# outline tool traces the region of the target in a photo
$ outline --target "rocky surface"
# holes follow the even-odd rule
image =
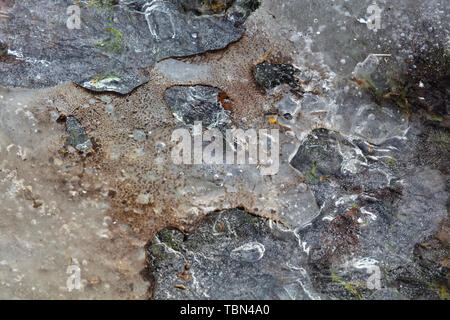
[[[191,87],[181,86],[173,86],[175,87],[168,88],[165,93],[165,99],[173,113],[174,117],[186,124],[192,125],[197,121],[202,122],[202,125],[208,128],[219,128],[223,129],[230,126],[229,111],[225,109],[227,105],[221,101],[221,96],[226,96],[226,93],[220,91],[220,89],[206,86],[195,86]]]
[[[147,246],[150,271],[157,275],[154,295],[154,299],[310,299],[320,296],[314,295],[305,270],[299,266],[306,256],[299,245],[295,233],[273,227],[268,221],[251,215],[243,211],[235,209],[210,214],[200,223],[195,232],[186,236],[176,230],[164,229]]]
[[[448,123],[448,8],[441,1],[380,1],[381,29],[368,28],[370,1],[262,1],[243,0],[231,1],[80,1],[81,29],[67,29],[69,1],[11,1],[0,1],[0,67],[1,73],[0,108],[0,298],[179,299],[448,299],[448,164],[450,159]],[[203,121],[203,130],[217,126],[221,129],[255,129],[277,151],[265,163],[228,163],[174,164],[171,151],[178,144],[171,136],[179,128],[193,137],[197,120]],[[251,141],[236,141],[231,146],[257,146]],[[278,170],[267,175],[269,166]]]
[[[75,147],[78,151],[83,152],[88,152],[92,151],[93,147],[92,143],[89,138],[85,130],[76,118],[72,116],[68,116],[65,121],[66,123],[66,128],[68,136],[68,140],[67,140],[66,144]]]
[[[294,90],[300,90],[300,84],[296,76],[300,75],[300,71],[293,66],[288,64],[271,64],[263,62],[259,64],[255,67],[254,74],[255,79],[258,84],[262,87],[266,89],[271,89],[283,84],[290,86]]]
[[[242,24],[249,13],[258,7],[258,1],[238,1],[222,7],[220,1],[205,3],[203,7],[199,1],[174,0],[170,1],[129,1],[101,0],[79,1],[77,5],[71,7],[73,0],[36,2],[32,1],[9,1],[4,8],[8,16],[1,23],[0,36],[8,46],[7,55],[2,55],[1,72],[6,75],[0,82],[3,86],[30,88],[40,88],[58,85],[68,81],[72,81],[93,91],[110,91],[126,94],[150,79],[146,68],[167,57],[185,56],[223,48],[230,43],[238,40],[244,31]]]

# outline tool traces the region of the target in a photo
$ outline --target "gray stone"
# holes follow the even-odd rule
[[[40,2],[25,0],[16,2],[10,9],[9,16],[0,29],[0,38],[7,39],[10,49],[6,63],[0,63],[0,72],[5,75],[0,80],[0,85],[16,87],[37,88],[49,87],[71,81],[94,91],[112,91],[125,94],[149,80],[149,75],[145,68],[150,67],[163,58],[185,56],[223,48],[241,37],[244,31],[242,24],[250,12],[258,7],[258,1],[238,1],[229,8],[230,14],[223,10],[217,14],[209,15],[207,10],[199,16],[192,10],[185,10],[183,6],[200,3],[193,1],[174,0],[168,1],[157,0],[152,2],[142,1],[84,1],[79,4],[81,24],[80,29],[68,28],[67,21],[74,18],[66,13],[69,6],[74,5],[72,0]]]
[[[256,81],[260,86],[266,89],[271,89],[282,84],[288,85],[293,89],[300,90],[300,82],[296,77],[301,71],[291,65],[287,64],[271,64],[264,62],[256,66],[253,73]]]
[[[225,110],[218,98],[218,96],[221,90],[217,88],[206,86],[199,86],[174,86],[166,90],[165,95],[165,99],[169,106],[174,116],[178,119],[189,125],[193,125],[195,121],[201,121],[203,127],[212,128],[224,128],[230,125],[229,115],[229,111]]]
[[[156,279],[156,289],[153,293],[156,299],[310,299],[317,296],[311,288],[307,275],[301,272],[300,262],[306,258],[293,232],[284,232],[275,227],[271,228],[266,220],[239,210],[229,210],[210,214],[201,222],[196,231],[186,236],[176,230],[166,229],[160,232],[148,246],[149,267]],[[181,290],[177,284],[185,286],[186,290]]]
[[[79,121],[73,116],[68,116],[66,120],[66,128],[68,136],[69,136],[66,144],[72,146],[80,152],[84,152],[91,151],[93,147],[92,143],[87,134],[85,130]]]
[[[341,175],[349,173],[355,173],[361,168],[361,163],[365,162],[364,156],[360,153],[358,148],[340,134],[335,132],[324,129],[317,129],[312,131],[310,135],[303,141],[290,163],[295,168],[304,174],[311,181],[319,179],[321,177],[333,175]]]

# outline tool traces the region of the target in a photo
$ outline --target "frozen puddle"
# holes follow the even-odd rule
[[[10,50],[0,57],[4,85],[37,88],[59,85],[48,89],[0,89],[0,298],[187,299],[313,299],[440,298],[446,269],[440,267],[446,256],[445,238],[448,192],[445,184],[448,174],[440,167],[448,155],[448,131],[410,120],[403,110],[377,102],[367,89],[382,82],[377,78],[412,53],[402,48],[377,47],[376,33],[367,29],[364,2],[350,9],[340,0],[332,8],[322,0],[310,6],[298,1],[265,1],[256,12],[237,1],[229,9],[199,6],[199,1],[141,1],[137,7],[121,2],[114,8],[85,8],[87,33],[82,38],[60,29],[62,40],[73,36],[76,64],[68,60],[66,51],[32,42],[22,51],[23,38],[16,25],[33,27],[39,20],[26,21],[19,9],[36,4],[26,1],[13,7],[16,20],[0,20]],[[197,145],[201,151],[244,147],[262,149],[260,141],[227,137],[228,132],[252,131],[271,148],[266,162],[255,162],[250,154],[243,155],[244,163],[204,162],[206,152],[196,163],[195,149],[190,162],[174,163],[172,154],[181,141],[173,138],[175,131],[189,139],[208,136]],[[378,33],[388,43],[403,44],[402,39],[385,33],[395,27],[395,13],[386,16],[385,28]],[[62,19],[48,4],[33,11],[55,24]],[[406,15],[423,10],[432,18],[440,5],[434,4],[412,6]],[[86,41],[93,46],[91,54],[83,55]],[[91,91],[129,92],[135,89],[131,94],[96,93]],[[72,80],[93,91],[62,82]],[[52,76],[42,62],[51,60]],[[270,174],[261,174],[270,165],[277,169]],[[425,37],[426,29],[410,32]],[[390,49],[390,56],[373,57]],[[400,1],[398,10],[405,10],[405,1]],[[353,34],[366,35],[366,43]],[[224,49],[200,55],[192,55],[215,49]],[[94,38],[104,45],[96,46],[91,43]],[[24,73],[32,82],[22,82]],[[403,17],[399,28],[407,28]]]

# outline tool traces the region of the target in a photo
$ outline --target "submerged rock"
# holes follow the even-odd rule
[[[196,298],[355,299],[418,298],[435,299],[448,297],[448,260],[448,229],[435,230],[440,221],[448,215],[448,133],[442,129],[419,139],[416,124],[389,109],[377,106],[351,82],[328,71],[324,61],[346,59],[346,66],[370,52],[389,52],[398,62],[395,46],[408,51],[404,41],[393,39],[392,48],[378,47],[400,33],[383,28],[376,33],[354,24],[355,14],[366,12],[366,4],[354,1],[350,15],[338,0],[335,7],[321,0],[306,11],[301,1],[286,2],[268,1],[249,26],[248,38],[219,55],[213,54],[200,59],[164,60],[152,83],[130,95],[95,102],[91,94],[73,86],[43,90],[0,90],[0,198],[3,210],[0,272],[1,298],[142,298],[148,291],[139,274],[147,257],[156,282],[155,298]],[[268,128],[280,126],[280,157],[278,174],[262,175],[257,165],[175,164],[172,160],[170,134],[187,123],[175,121],[163,98],[167,85],[208,83],[227,90],[234,99],[233,108],[237,127],[261,129],[265,110],[274,106],[280,116]],[[92,1],[81,2],[82,30],[71,30],[74,39],[96,23],[95,15],[114,13],[108,23],[98,27],[92,47],[114,67],[125,67],[125,75],[115,70],[89,70],[85,86],[123,90],[140,79],[132,71],[170,49],[177,54],[191,46],[186,37],[178,38],[172,27],[184,21],[213,20],[225,15],[234,26],[241,21],[237,1],[230,8],[216,8],[203,12],[187,9],[171,20],[173,12],[188,1]],[[301,69],[306,93],[301,99],[286,83],[276,96],[264,95],[248,81],[249,71],[262,53],[262,48],[282,48]],[[398,2],[399,10],[383,11],[383,25],[405,26],[405,36],[422,24],[410,25],[410,17],[428,17],[444,22],[443,5],[434,0],[426,3]],[[102,143],[102,150],[87,158],[59,153],[61,133],[53,121],[61,111],[83,120],[74,122],[74,144],[87,141],[87,128],[92,142]],[[35,38],[30,40],[31,48],[9,50],[5,59],[27,72],[27,63],[42,67],[43,73],[20,73],[22,82],[44,81],[47,60],[36,60]],[[41,33],[30,29],[12,31],[45,39],[41,42],[63,52],[55,61],[68,60],[67,69],[78,70],[65,45],[82,49],[86,42]],[[82,290],[64,290],[69,260],[81,268]],[[142,36],[152,36],[161,46],[135,42],[140,36],[131,33],[143,22]],[[61,12],[48,11],[60,20],[48,20],[53,28],[66,23]],[[206,122],[214,112],[207,108],[194,114]],[[345,31],[348,25],[355,26],[361,38]],[[43,12],[26,12],[27,17],[41,19]],[[262,218],[258,218],[237,210],[224,210],[242,207]],[[131,11],[127,21],[118,11],[125,7]],[[129,69],[120,63],[129,59],[136,63]],[[200,41],[201,31],[191,34],[193,41]],[[153,237],[148,253],[143,251],[144,244]],[[187,234],[164,228],[174,225]],[[308,38],[321,34],[327,42]],[[420,152],[420,163],[410,160]],[[25,27],[40,23],[31,19]],[[431,82],[417,85],[430,89]],[[340,45],[348,41],[349,52]],[[388,59],[381,59],[379,67],[383,67]],[[270,145],[278,140],[271,134]],[[204,4],[194,0],[192,7]],[[329,48],[337,44],[339,52]],[[214,102],[214,95],[204,103]],[[282,102],[274,101],[283,94]],[[187,43],[173,44],[180,39]],[[86,62],[93,57],[79,58]]]
[[[165,95],[165,99],[175,117],[186,124],[193,125],[195,121],[201,121],[203,126],[209,128],[224,128],[230,125],[229,115],[229,111],[224,109],[221,99],[223,95],[220,89],[208,86],[174,86],[166,90]]]
[[[155,299],[309,299],[317,297],[311,289],[308,278],[299,264],[305,257],[294,233],[281,231],[270,227],[265,219],[259,218],[242,211],[234,209],[210,214],[200,222],[197,230],[186,236],[179,231],[167,229],[160,232],[147,246],[150,272],[155,276],[156,288],[153,294]],[[180,290],[178,285],[183,285],[184,290]]]
[[[86,132],[84,128],[78,120],[73,116],[68,116],[66,120],[66,127],[67,133],[69,137],[65,145],[71,145],[76,149],[81,152],[92,151],[93,145]]]
[[[300,90],[300,84],[299,79],[295,77],[300,73],[300,70],[291,65],[287,64],[271,64],[264,62],[257,65],[254,70],[253,74],[256,81],[260,86],[266,89],[271,89],[282,84],[289,85],[292,89],[296,90]]]
[[[355,173],[361,169],[361,165],[365,163],[365,159],[358,147],[354,145],[340,134],[326,129],[317,129],[312,131],[310,135],[303,141],[290,163],[295,168],[304,174],[311,181],[321,179],[319,178],[334,175],[344,175],[350,173]]]
[[[43,2],[25,0],[16,3],[10,10],[9,18],[0,29],[0,37],[8,40],[11,59],[0,63],[0,72],[5,75],[0,81],[1,85],[15,87],[38,88],[54,86],[70,80],[93,91],[112,91],[125,94],[149,80],[149,75],[145,68],[151,67],[158,61],[168,57],[185,56],[223,48],[240,38],[244,31],[242,24],[249,13],[257,8],[256,1],[237,1],[233,4],[228,1],[224,4],[219,0],[204,3],[211,9],[198,16],[191,10],[186,11],[184,7],[201,3],[194,1],[174,0],[168,1],[156,0],[151,2],[145,1],[83,1],[78,5],[73,5],[73,1]],[[240,13],[237,19],[236,12]],[[27,74],[26,78],[21,76]]]
[[[377,299],[386,298],[385,294],[393,294],[399,298],[416,299],[444,299],[449,289],[445,279],[448,273],[445,231],[449,224],[439,222],[447,217],[445,184],[436,171],[428,170],[413,170],[405,180],[405,187],[399,195],[395,190],[387,189],[382,193],[360,192],[351,195],[347,194],[354,186],[338,181],[338,189],[329,191],[315,189],[315,195],[322,192],[339,208],[337,216],[327,205],[321,208],[327,215],[315,220],[311,225],[299,232],[299,237],[311,246],[307,269],[315,288],[324,295],[341,299]],[[424,197],[429,198],[431,202],[424,204]],[[338,213],[348,212],[344,215]],[[420,179],[424,184],[419,184]]]

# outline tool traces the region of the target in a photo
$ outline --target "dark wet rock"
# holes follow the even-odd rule
[[[160,232],[148,246],[149,267],[157,282],[154,297],[158,299],[310,299],[314,293],[309,291],[309,283],[306,275],[299,266],[305,256],[292,232],[277,232],[269,227],[266,220],[239,210],[228,210],[228,211],[212,213],[202,220],[195,232],[185,236],[179,231],[167,229]],[[187,289],[181,290],[177,284],[181,284]]]
[[[71,145],[76,149],[81,152],[87,152],[93,150],[93,145],[86,132],[84,128],[78,120],[73,116],[67,116],[66,121],[65,119],[67,133],[69,137],[65,145]]]
[[[321,218],[315,220],[308,226],[294,232],[283,231],[275,226],[270,227],[264,219],[253,216],[237,209],[213,213],[202,220],[195,231],[187,235],[173,229],[163,229],[148,245],[148,272],[153,275],[154,298],[160,299],[308,299],[321,297],[345,299],[437,299],[446,297],[443,273],[433,264],[427,267],[432,271],[424,272],[424,266],[413,254],[416,240],[426,236],[433,227],[421,229],[413,223],[407,223],[393,214],[382,201],[368,199],[358,208],[353,208],[329,221]],[[429,254],[427,260],[440,261],[446,251]],[[374,285],[372,275],[379,275],[379,287]],[[442,236],[445,228],[435,233]],[[422,218],[428,213],[422,213]]]
[[[312,224],[299,231],[299,238],[311,247],[307,269],[316,290],[326,296],[341,299],[384,299],[391,297],[398,299],[445,299],[448,294],[448,270],[446,266],[448,254],[445,244],[448,227],[441,221],[448,216],[448,198],[445,179],[437,169],[412,166],[420,157],[420,163],[439,169],[445,161],[447,148],[445,131],[429,128],[425,137],[421,132],[425,127],[413,123],[406,139],[391,138],[379,145],[374,145],[360,139],[346,140],[357,147],[356,153],[348,153],[347,159],[364,155],[366,161],[356,174],[334,174],[322,179],[310,179],[309,183],[322,213]],[[337,148],[327,149],[321,146],[324,132],[309,137],[305,140],[312,148],[310,154],[314,155],[314,145],[321,156],[331,154]],[[367,282],[374,270],[379,270],[380,289],[369,288]],[[340,213],[357,210],[357,220],[344,218]],[[335,139],[330,139],[326,146],[336,146]],[[340,172],[337,163],[331,172]],[[311,170],[311,166],[303,169],[306,175]],[[328,167],[333,168],[333,163],[330,159]],[[321,170],[317,162],[316,171]],[[417,145],[409,143],[416,140]],[[341,161],[338,151],[336,156]]]
[[[304,175],[308,182],[318,204],[323,212],[341,213],[346,212],[354,205],[370,197],[375,197],[379,199],[391,199],[401,195],[401,185],[397,185],[398,179],[395,174],[395,161],[391,158],[385,158],[386,154],[382,153],[379,160],[375,156],[379,154],[378,149],[363,141],[359,140],[351,141],[339,133],[325,129],[316,129],[311,132],[299,147],[290,164]],[[364,147],[362,151],[358,146]]]
[[[174,86],[167,89],[165,93],[165,99],[175,117],[180,120],[189,125],[193,125],[195,121],[201,121],[203,127],[212,128],[217,128],[222,129],[230,125],[229,115],[229,111],[224,109],[223,100],[222,98],[224,94],[220,89],[208,86],[199,86]]]
[[[223,48],[240,38],[244,31],[242,23],[249,14],[240,15],[241,19],[236,20],[234,12],[241,10],[248,12],[254,9],[253,1],[238,1],[228,8],[232,14],[222,10],[219,14],[197,16],[190,11],[183,10],[183,5],[192,2],[176,0],[168,1],[157,0],[152,2],[144,1],[123,2],[119,1],[84,1],[79,4],[81,23],[79,30],[75,22],[69,30],[67,21],[77,22],[73,10],[67,13],[68,7],[73,5],[73,1],[41,2],[26,0],[17,2],[10,8],[9,19],[1,22],[0,38],[7,40],[12,58],[0,63],[0,72],[5,75],[0,81],[1,85],[13,87],[41,88],[57,85],[70,80],[93,91],[112,91],[125,94],[149,80],[149,75],[145,68],[150,67],[163,58],[185,56]]]
[[[301,211],[314,204],[314,199],[309,191],[313,190],[321,214],[315,219],[307,219],[308,225],[303,224],[294,231],[284,232],[267,226],[264,220],[247,215],[235,219],[237,212],[231,211],[213,214],[201,223],[198,230],[187,236],[172,230],[164,230],[157,236],[162,243],[160,248],[154,242],[151,247],[152,252],[149,256],[154,258],[157,288],[152,287],[158,298],[167,296],[176,297],[183,295],[206,297],[247,297],[253,293],[258,297],[263,293],[267,297],[295,298],[314,297],[314,291],[319,291],[324,296],[330,298],[367,299],[405,298],[414,299],[434,299],[447,298],[445,285],[448,280],[447,260],[448,254],[448,227],[442,227],[436,231],[437,226],[448,214],[448,154],[448,132],[441,130],[426,131],[423,139],[419,136],[412,120],[400,117],[399,112],[393,112],[385,106],[372,103],[365,94],[360,95],[360,91],[346,80],[325,71],[328,67],[322,64],[322,59],[333,71],[338,72],[341,67],[346,69],[340,75],[346,77],[353,68],[357,61],[363,61],[369,52],[389,53],[393,56],[381,59],[378,68],[398,63],[401,56],[410,54],[411,43],[404,41],[419,28],[428,29],[430,25],[422,25],[423,19],[432,19],[436,23],[431,25],[432,29],[440,30],[439,33],[427,32],[419,34],[421,38],[435,39],[447,34],[448,28],[445,24],[445,5],[435,0],[423,2],[415,1],[396,1],[395,8],[383,7],[383,29],[376,32],[368,31],[366,24],[356,22],[355,18],[361,21],[369,16],[365,14],[370,1],[353,1],[351,6],[345,5],[349,2],[338,0],[333,7],[327,1],[318,1],[308,10],[302,10],[303,3],[299,1],[286,2],[285,6],[276,1],[268,1],[264,7],[265,12],[255,21],[264,23],[266,20],[270,32],[259,32],[257,26],[249,34],[251,40],[261,44],[261,49],[280,48],[278,41],[260,38],[261,34],[274,34],[290,43],[283,54],[292,54],[296,63],[302,66],[302,80],[308,79],[309,75],[318,74],[312,77],[310,89],[318,83],[318,88],[324,87],[315,94],[309,93],[300,101],[293,94],[282,103],[282,107],[278,108],[278,120],[289,119],[284,115],[291,114],[290,128],[297,128],[293,132],[296,138],[283,137],[283,155],[294,155],[295,151],[293,146],[302,143],[310,128],[317,128],[316,120],[321,120],[318,124],[333,129],[334,133],[328,133],[319,139],[318,135],[307,137],[311,149],[317,141],[320,157],[325,159],[325,165],[308,158],[309,168],[303,168],[303,174],[298,174],[284,162],[280,168],[284,178],[279,181],[280,187],[262,195],[269,200],[287,200],[286,208],[280,201],[280,215],[288,207],[290,214],[295,211],[300,212],[291,219],[304,221],[306,213],[314,211],[314,218],[319,211],[317,207]],[[80,171],[63,175],[64,179],[40,179],[39,172],[47,172],[51,175],[62,161],[48,155],[49,147],[56,138],[47,130],[48,126],[40,120],[33,122],[31,115],[37,115],[36,119],[47,119],[48,115],[36,111],[36,105],[25,100],[18,101],[10,100],[11,92],[6,94],[2,91],[3,106],[0,111],[0,138],[2,147],[0,151],[2,165],[0,173],[4,181],[0,187],[3,210],[14,212],[23,207],[19,215],[4,215],[11,235],[2,242],[2,256],[7,255],[2,263],[2,282],[8,283],[12,280],[11,287],[5,286],[0,292],[7,297],[34,297],[37,293],[42,298],[44,292],[52,298],[55,294],[66,296],[62,290],[56,293],[52,288],[60,286],[66,280],[65,268],[68,262],[61,254],[61,241],[52,234],[42,234],[48,227],[46,221],[60,229],[46,212],[59,219],[61,225],[66,221],[75,221],[72,212],[85,212],[87,208],[73,207],[69,205],[79,202],[85,207],[85,201],[65,201],[68,197],[67,188],[59,188],[63,194],[45,195],[45,190],[55,190],[45,181],[72,181],[76,191],[91,190],[85,183],[87,177],[83,177],[81,185],[84,189],[78,189],[76,180],[71,179],[73,174],[78,175]],[[63,102],[64,109],[79,113],[71,108],[81,104],[97,111],[90,116],[97,119],[87,119],[87,109],[82,110],[79,118],[88,129],[100,123],[102,127],[95,131],[95,136],[112,148],[107,153],[114,156],[106,160],[106,167],[97,161],[103,159],[103,155],[99,154],[90,162],[84,162],[88,174],[93,167],[95,173],[104,178],[111,176],[121,177],[120,170],[125,169],[131,184],[129,188],[120,180],[106,180],[108,188],[98,192],[102,200],[106,190],[110,199],[115,198],[116,203],[123,201],[124,206],[116,207],[118,213],[113,221],[127,209],[130,213],[123,218],[126,225],[117,224],[120,228],[135,232],[136,227],[141,228],[138,215],[142,217],[142,211],[132,207],[133,202],[156,210],[148,215],[149,226],[164,224],[188,223],[183,217],[189,220],[193,217],[183,214],[192,208],[190,197],[197,198],[198,192],[191,196],[190,187],[177,190],[177,185],[183,185],[183,180],[166,166],[160,167],[159,161],[151,162],[153,153],[151,148],[136,149],[137,144],[147,141],[149,146],[156,145],[158,154],[164,155],[163,141],[170,135],[170,130],[155,131],[155,126],[164,130],[160,123],[167,123],[164,113],[157,110],[166,110],[157,97],[148,98],[148,92],[141,90],[129,99],[114,98],[114,107],[111,100],[104,100],[105,106],[99,105],[89,95],[85,97],[79,90],[75,90],[81,101],[71,101],[72,94],[66,96],[64,88],[57,91],[60,96],[56,101],[48,104],[39,102],[39,109],[49,111]],[[122,68],[122,62],[135,59],[136,66],[146,64],[146,50],[155,49],[154,55],[162,55],[157,45],[149,49],[145,43],[134,52],[135,47],[130,44],[138,45],[132,30],[143,21],[150,24],[161,42],[172,41],[172,23],[169,18],[172,8],[184,7],[183,15],[190,21],[197,19],[206,19],[212,13],[224,16],[235,26],[245,14],[240,14],[237,5],[228,8],[229,2],[222,6],[220,2],[208,1],[206,5],[220,4],[215,8],[203,8],[205,3],[198,1],[175,1],[156,7],[159,2],[153,2],[153,6],[144,1],[127,1],[126,7],[131,13],[126,25],[119,11],[122,9],[125,1],[87,0],[94,5],[82,10],[83,29],[79,31],[82,35],[85,27],[91,25],[96,21],[88,18],[105,15],[110,17],[109,23],[100,25],[93,41],[88,47],[97,50],[100,56],[108,56],[112,67]],[[102,240],[101,244],[118,244],[114,247],[104,248],[95,247],[99,235],[86,233],[80,239],[88,236],[95,250],[82,250],[86,243],[76,246],[79,241],[68,243],[75,246],[66,252],[75,256],[76,252],[84,254],[77,256],[83,267],[82,275],[86,275],[86,271],[100,271],[103,264],[107,270],[113,269],[112,275],[100,272],[102,290],[90,290],[98,287],[91,282],[82,294],[87,297],[102,298],[108,292],[127,292],[129,287],[139,288],[128,276],[135,272],[122,272],[120,278],[111,266],[123,265],[119,258],[125,256],[134,267],[138,265],[133,257],[139,257],[139,261],[143,261],[141,252],[137,254],[122,247],[118,242],[119,238],[134,245],[138,243],[114,232],[111,241]],[[434,123],[446,123],[436,111],[443,110],[443,103],[435,104],[445,98],[445,82],[426,81],[412,76],[410,91],[415,97],[406,99],[413,103],[422,103],[420,97],[424,98],[425,104],[412,111],[422,112]],[[201,194],[201,201],[195,203],[194,209],[214,208],[220,200],[214,200],[218,193],[209,190],[233,189],[237,183],[224,181],[221,174],[213,179],[213,170],[198,167],[194,172],[184,171],[187,181],[198,180],[197,184],[192,184]],[[122,69],[128,71],[129,80],[117,70],[89,70],[96,75],[86,74],[87,84],[97,90],[111,85],[111,90],[126,91],[128,87],[140,79],[133,74],[134,66],[128,69],[125,64]],[[102,231],[101,223],[109,224],[109,220],[103,220],[102,206],[103,201],[92,197],[89,193],[85,199],[94,203],[93,210],[84,215],[85,219],[77,220],[80,224],[79,229]],[[20,47],[12,48],[7,57],[0,57],[0,60],[15,62],[17,69],[28,63],[45,64],[45,60],[37,60],[34,47],[35,39],[31,39],[31,49],[24,44]],[[50,282],[42,275],[27,272],[38,268],[26,268],[31,265],[38,266],[40,257],[55,256],[62,259],[56,266],[62,276],[57,278],[57,273],[50,272],[54,281]],[[258,181],[268,181],[253,179],[254,172],[244,168],[242,172],[235,171],[229,172],[240,177],[241,181],[250,182],[250,189],[245,185],[243,191],[256,195],[264,189],[265,184]],[[19,29],[14,31],[22,34],[22,38],[26,38],[26,33],[31,34],[31,38],[38,36],[51,47],[60,50],[70,42],[53,34],[47,36],[31,29],[23,31]],[[174,197],[174,202],[185,204],[174,208],[180,214],[171,221],[170,203],[163,201],[161,207],[148,200],[150,196],[163,199],[175,194],[187,194],[187,197]],[[369,289],[367,282],[373,267],[380,267],[381,289]],[[195,73],[186,72],[182,70],[183,76],[170,78],[179,83],[194,83],[189,81],[189,74],[200,73],[211,66],[202,63]],[[40,237],[29,239],[30,230],[26,227],[27,223],[16,223],[22,214],[36,218],[31,235],[35,234]],[[26,27],[39,23],[43,14],[30,11],[25,14],[31,21]],[[396,107],[404,107],[401,87],[391,96]],[[21,257],[32,257],[32,254],[18,254],[21,242],[35,253],[36,258],[24,260]],[[33,212],[27,210],[31,203],[41,201],[46,201],[40,204],[41,219]],[[46,164],[49,158],[55,160],[48,171],[32,158],[39,158],[40,154],[44,156],[42,164]],[[114,260],[92,258],[106,252],[114,252]],[[115,125],[103,117],[103,107],[111,115],[115,113]],[[23,73],[22,82],[35,81],[33,73]],[[292,184],[292,175],[308,178],[300,184]],[[151,101],[151,108],[142,109],[137,101]],[[157,188],[152,191],[149,184],[155,184],[155,177],[163,177],[163,184],[156,182]],[[86,223],[91,223],[99,220],[99,228],[85,228]],[[117,167],[119,174],[111,174],[115,159],[119,159]],[[50,12],[60,19],[59,23],[64,24],[65,18],[61,13]],[[385,84],[380,78],[373,77],[372,82],[377,86]],[[49,205],[53,197],[59,210],[50,210]],[[178,62],[170,70],[175,74],[177,66],[189,63],[171,59]],[[71,236],[64,223],[62,238]],[[158,190],[164,183],[169,186],[169,192]],[[31,187],[22,197],[21,185]],[[76,224],[71,222],[68,225],[77,236]],[[75,46],[80,46],[80,50],[87,43],[75,40]],[[14,280],[19,273],[24,275],[24,282]],[[423,71],[424,64],[415,63],[417,71]],[[34,95],[34,91],[30,92],[19,90],[16,98],[24,93]],[[226,55],[219,64],[229,66]],[[312,290],[308,285],[308,280],[312,280],[316,290]],[[229,93],[238,98],[232,87],[228,86]],[[322,174],[319,170],[329,169],[332,174]],[[50,29],[59,26],[50,19]],[[94,144],[94,130],[89,130],[89,134]],[[291,202],[292,197],[301,200],[302,196],[306,201]],[[23,198],[30,203],[21,203],[14,200]],[[35,243],[41,244],[46,239],[49,245],[29,245]],[[369,72],[357,72],[362,76],[370,76]],[[85,269],[84,257],[88,262],[89,270]],[[208,121],[209,112],[205,110],[204,118]],[[139,188],[142,193],[135,199],[136,192]],[[0,10],[4,9],[4,1],[0,1]],[[138,156],[143,160],[134,166]],[[335,87],[336,82],[342,82],[342,87]],[[247,222],[243,217],[250,217],[253,222]],[[253,212],[261,212],[259,204]],[[0,38],[9,44],[13,40]],[[238,59],[242,58],[241,53],[233,56]],[[357,215],[345,214],[357,210]],[[147,10],[155,13],[144,16]],[[74,61],[75,57],[68,57],[67,61]],[[59,245],[53,248],[50,244],[55,242]],[[388,70],[398,75],[397,69]],[[332,135],[343,136],[333,140]],[[31,160],[21,161],[17,156]],[[311,54],[309,47],[312,51],[324,54]],[[216,82],[220,84],[223,79],[219,77]],[[74,200],[79,197],[70,192]],[[86,220],[91,216],[95,216],[95,220]],[[422,47],[423,42],[419,42],[416,47]],[[86,17],[85,10],[92,10]],[[349,24],[354,32],[348,32]],[[339,142],[341,138],[347,142],[343,144]],[[102,171],[101,167],[108,168],[107,172]],[[0,33],[3,29],[4,24],[0,24]],[[87,133],[81,130],[80,137]],[[140,291],[145,291],[145,286],[141,286]],[[79,128],[82,124],[76,123],[75,127]],[[277,179],[276,175],[266,179]],[[26,52],[17,50],[25,47]],[[310,156],[305,150],[302,155]],[[248,202],[248,209],[254,207]],[[2,72],[2,76],[8,77],[9,75]],[[303,42],[303,34],[308,43]],[[358,137],[357,141],[348,137]],[[124,134],[111,134],[112,131]],[[243,193],[239,187],[236,192]],[[40,246],[45,249],[39,253]],[[418,157],[416,163],[411,160]],[[313,32],[306,30],[313,27]],[[67,42],[62,45],[59,40]],[[302,195],[308,193],[307,199]],[[167,50],[162,43],[163,51]],[[227,206],[225,199],[222,205]],[[111,285],[108,291],[106,284]],[[5,1],[13,4],[13,0]],[[192,38],[199,37],[195,33]],[[144,162],[150,164],[146,168]],[[14,189],[18,193],[14,197]],[[67,68],[72,68],[69,62]],[[66,164],[61,169],[67,169]],[[86,57],[87,61],[93,57]],[[60,70],[56,68],[56,75]],[[413,119],[416,112],[412,112]],[[131,120],[131,124],[124,119]],[[82,5],[88,2],[83,0]],[[336,165],[333,159],[338,160]],[[93,278],[87,275],[88,280]],[[149,275],[147,279],[154,278]]]
[[[302,143],[290,163],[295,168],[303,174],[312,182],[320,180],[320,179],[331,175],[335,175],[339,176],[360,171],[361,167],[365,162],[364,158],[357,147],[349,141],[344,138],[341,134],[325,129],[317,129],[312,131]]]
[[[316,195],[321,193],[322,209],[329,216],[334,216],[334,212],[339,212],[330,222],[320,217],[309,226],[299,232],[299,238],[312,246],[307,268],[316,289],[323,294],[341,299],[359,298],[366,299],[382,299],[384,292],[393,294],[399,298],[418,299],[444,299],[448,291],[448,267],[446,267],[448,252],[444,242],[448,240],[448,225],[440,222],[447,217],[445,185],[437,172],[433,170],[420,170],[414,169],[405,177],[404,186],[400,194],[394,188],[370,192],[362,190],[356,196],[353,191],[348,195],[341,189],[345,183],[339,187],[331,187],[322,190],[312,187]],[[368,287],[367,281],[374,270],[378,270],[381,290],[374,290]],[[339,213],[352,206],[357,210],[357,220],[346,218]],[[332,183],[321,182],[317,185],[324,184],[331,185]],[[426,205],[423,196],[430,200]],[[327,202],[326,196],[334,198]]]
[[[293,119],[293,116],[289,113],[284,113],[283,116],[285,119],[289,121]]]
[[[291,65],[287,64],[272,64],[264,62],[256,66],[253,72],[254,77],[257,83],[262,87],[268,90],[276,87],[282,84],[289,85],[292,89],[297,90],[301,90],[299,79],[295,77],[298,76],[300,72],[300,70]]]

